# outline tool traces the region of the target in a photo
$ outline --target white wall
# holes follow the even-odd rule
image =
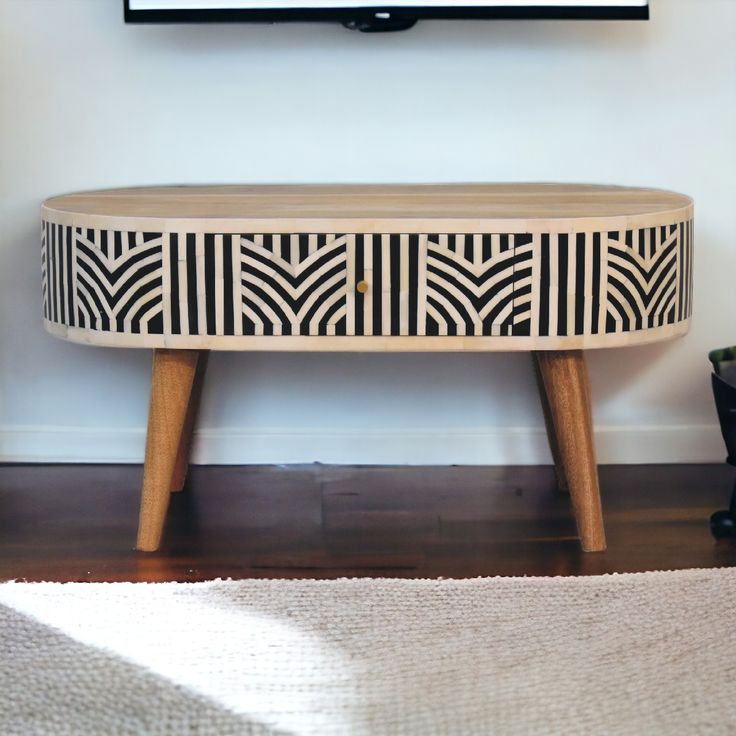
[[[43,333],[40,317],[39,204],[47,196],[82,189],[140,184],[213,182],[460,181],[558,180],[643,185],[679,190],[696,197],[695,326],[688,337],[674,343],[589,354],[600,456],[603,462],[718,461],[724,456],[709,392],[707,350],[736,342],[736,252],[734,240],[736,145],[736,3],[732,0],[653,0],[651,23],[425,22],[405,34],[361,35],[330,25],[125,27],[120,0],[0,0],[0,459],[138,461],[142,456],[150,356],[142,351],[88,348],[58,341]],[[529,463],[549,461],[529,361],[526,355],[283,355],[218,353],[212,358],[196,458],[204,462],[290,462]]]

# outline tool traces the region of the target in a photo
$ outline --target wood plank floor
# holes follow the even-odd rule
[[[162,549],[150,555],[133,551],[142,468],[136,466],[0,465],[0,579],[75,581],[195,581],[223,577],[338,577],[342,576],[465,577],[492,575],[566,575],[736,565],[736,545],[729,541],[714,543],[708,531],[708,516],[726,505],[734,472],[725,465],[613,466],[600,468],[609,549],[601,554],[580,553],[567,497],[554,490],[551,467],[350,467],[315,465],[299,466],[193,467],[186,491],[173,497]]]

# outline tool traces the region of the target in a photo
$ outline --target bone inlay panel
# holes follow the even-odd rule
[[[128,335],[171,336],[280,336],[563,337],[612,335],[676,325],[690,318],[692,305],[692,219],[635,229],[555,233],[254,233],[156,232],[93,229],[45,221],[42,236],[43,309],[47,323],[84,331]]]

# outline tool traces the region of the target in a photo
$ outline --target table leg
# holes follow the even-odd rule
[[[549,408],[554,436],[549,441],[557,445],[562,471],[567,482],[583,551],[603,551],[606,547],[593,436],[589,381],[583,351],[539,351],[534,354],[542,379]]]
[[[554,465],[557,488],[562,492],[568,492],[569,490],[561,458],[549,401],[538,359],[535,354],[533,357],[533,363],[539,396],[542,407],[547,437]]]
[[[159,546],[169,502],[177,456],[185,424],[200,351],[187,350],[155,349],[154,353],[144,473],[137,544],[137,549],[144,551],[155,551]]]
[[[179,443],[171,485],[171,492],[178,492],[182,490],[185,484],[189,467],[189,463],[193,434],[196,423],[207,364],[209,356],[209,351],[204,350],[199,352],[195,374],[184,425]]]

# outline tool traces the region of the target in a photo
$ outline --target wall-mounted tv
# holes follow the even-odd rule
[[[227,22],[334,21],[359,30],[397,30],[407,28],[420,19],[581,19],[596,20],[649,19],[648,0],[461,0],[455,3],[445,0],[344,0],[124,0],[126,23]]]

